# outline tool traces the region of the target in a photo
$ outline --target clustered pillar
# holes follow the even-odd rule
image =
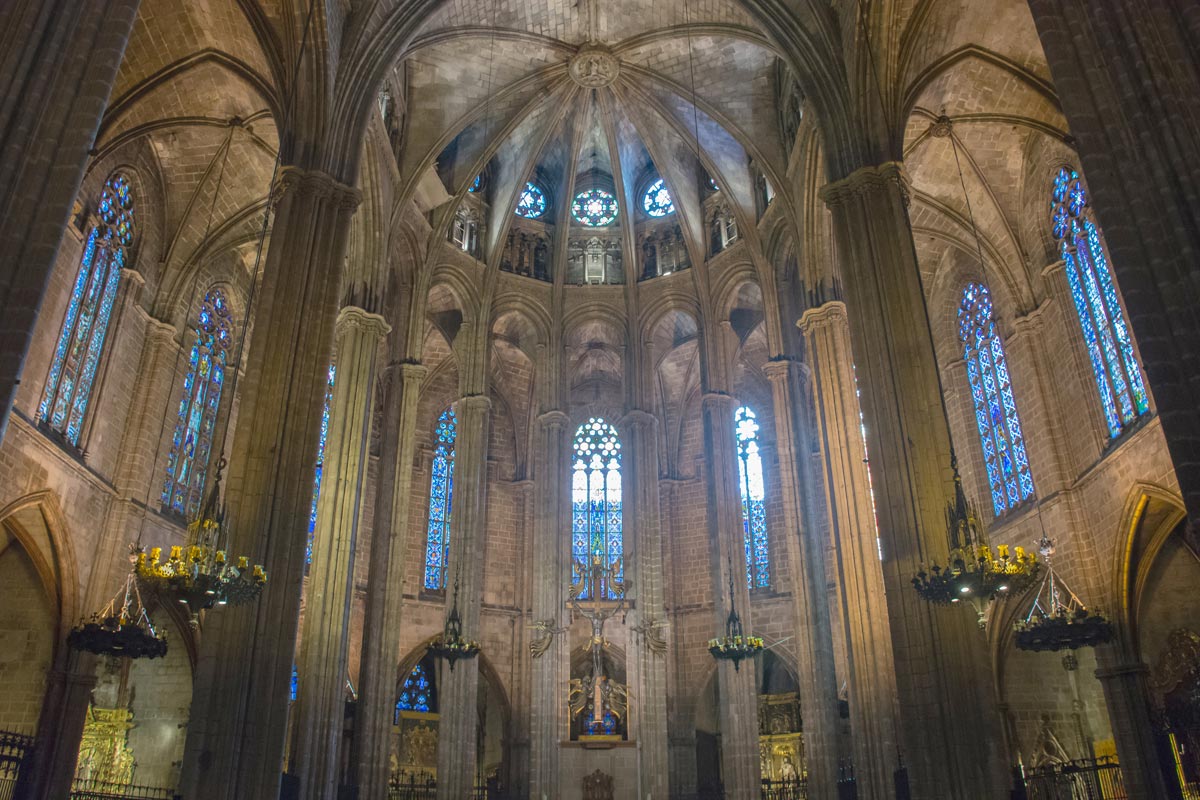
[[[813,378],[813,392],[824,461],[827,518],[834,551],[840,604],[835,610],[835,624],[840,625],[847,652],[847,676],[855,771],[859,795],[862,800],[884,800],[893,796],[892,770],[898,743],[896,735],[896,683],[883,575],[878,554],[878,537],[863,437],[845,304],[837,300],[806,311],[799,324],[805,336]]]
[[[337,306],[337,292],[351,218],[360,193],[323,173],[289,166],[280,171],[271,248],[268,252],[255,319],[255,339],[245,373],[226,495],[231,549],[265,565],[270,579],[256,604],[222,609],[205,620],[180,786],[183,796],[211,800],[278,796],[289,710],[289,697],[316,455]]]
[[[723,635],[730,608],[730,581],[733,587],[734,601],[747,633],[752,632],[745,563],[741,501],[737,475],[737,457],[734,436],[734,398],[729,394],[709,391],[702,399],[704,433],[707,521],[714,601],[714,635]],[[718,663],[719,721],[721,735],[722,779],[727,800],[756,800],[760,795],[761,768],[758,738],[758,694],[753,661],[736,668],[727,660]]]
[[[336,373],[330,404],[330,414],[305,608],[304,627],[297,667],[300,683],[297,704],[297,741],[292,772],[299,775],[302,794],[308,800],[335,800],[340,782],[345,693],[356,552],[371,431],[370,427],[379,345],[390,329],[382,317],[358,307],[348,306],[341,309],[335,329]]]

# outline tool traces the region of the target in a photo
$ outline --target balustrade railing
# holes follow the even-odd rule
[[[95,780],[76,779],[72,785],[70,800],[170,800],[174,797],[173,790],[166,788],[117,783]]]
[[[1059,764],[1053,764],[1031,770],[1025,776],[1026,789],[1028,800],[1128,800],[1119,766],[1113,758],[1105,757],[1097,759],[1082,759]]]
[[[18,780],[33,751],[34,740],[32,736],[10,731],[0,731],[0,800],[11,800],[15,797]]]

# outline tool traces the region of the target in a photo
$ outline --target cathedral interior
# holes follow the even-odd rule
[[[1189,0],[5,0],[0,10],[0,330],[0,799],[305,800],[1193,800],[1200,797],[1200,472],[1200,6]]]

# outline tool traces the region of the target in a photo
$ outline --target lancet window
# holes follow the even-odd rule
[[[623,575],[623,519],[621,469],[621,444],[617,433],[603,418],[593,417],[579,427],[573,440],[572,493],[572,558],[575,563],[583,565],[584,574],[595,557],[606,567],[616,566],[618,578]],[[600,597],[615,598],[616,592],[604,579],[598,590]],[[586,585],[581,596],[590,597],[594,588]]]
[[[161,502],[163,509],[190,519],[197,515],[203,498],[209,464],[216,432],[232,337],[232,319],[224,291],[215,287],[207,292],[200,305],[193,344],[178,410],[178,416],[168,457]]]
[[[435,431],[435,444],[431,470],[424,580],[424,588],[431,591],[443,591],[446,587],[446,578],[450,544],[456,433],[456,417],[452,408],[447,408],[439,417]]]
[[[1116,438],[1134,421],[1149,410],[1149,402],[1126,316],[1120,303],[1100,230],[1091,209],[1086,188],[1077,172],[1065,167],[1056,172],[1052,191],[1051,214],[1052,232],[1059,244],[1068,283],[1087,350],[1110,437]]]
[[[758,436],[759,426],[755,413],[748,407],[742,406],[735,412],[735,434],[737,445],[743,524],[747,583],[751,590],[770,588],[770,557],[766,517],[764,472]]]
[[[336,376],[336,366],[332,364],[328,367],[326,391],[324,398],[320,431],[317,449],[317,455],[312,496],[310,503],[310,514],[308,523],[306,553],[306,563],[311,563],[313,540],[317,518],[317,509],[323,474],[323,468],[329,429],[331,404]]]
[[[63,437],[73,446],[78,446],[120,281],[122,269],[126,267],[135,236],[134,199],[128,178],[118,173],[109,178],[102,191],[94,224],[90,227],[62,326],[52,358],[51,366],[37,414],[38,423]]]
[[[1033,497],[1034,487],[1008,370],[1003,342],[998,334],[990,292],[985,285],[973,282],[964,287],[958,309],[959,335],[975,410],[975,414],[995,515],[999,516]]]

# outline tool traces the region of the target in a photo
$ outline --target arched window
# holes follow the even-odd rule
[[[396,711],[413,711],[429,713],[433,711],[434,706],[433,699],[432,684],[422,663],[418,663],[406,679],[399,696],[396,706]]]
[[[603,418],[593,417],[579,427],[575,435],[572,483],[572,557],[575,562],[590,565],[592,556],[599,557],[605,566],[619,565],[618,577],[623,577],[623,568],[620,564],[623,554],[623,529],[620,440],[616,432]],[[600,591],[600,597],[616,598],[616,591],[604,581]],[[582,597],[590,597],[592,587],[585,585]]]
[[[424,585],[427,590],[445,590],[447,564],[449,556],[456,433],[456,417],[452,408],[448,408],[440,415],[435,432],[435,446],[432,464],[428,514]]]
[[[1119,436],[1126,427],[1149,409],[1148,399],[1127,321],[1119,301],[1101,234],[1091,210],[1086,190],[1077,172],[1063,167],[1055,176],[1052,200],[1052,231],[1059,243],[1068,282],[1086,345],[1111,438]]]
[[[970,283],[963,290],[957,313],[960,340],[967,371],[995,514],[999,516],[1034,496],[1034,488],[1008,371],[1003,344],[997,331],[989,289],[980,283]]]
[[[207,471],[219,414],[229,350],[232,343],[232,322],[226,298],[221,288],[213,288],[208,291],[201,302],[189,364],[178,409],[178,417],[167,462],[166,475],[160,502],[164,509],[191,519],[197,514],[204,494]]]
[[[547,205],[545,195],[542,189],[531,182],[527,182],[518,202],[516,213],[523,217],[533,219],[541,217],[544,213]]]
[[[38,408],[37,417],[39,423],[60,434],[72,445],[78,445],[83,423],[119,284],[121,269],[125,267],[129,249],[134,241],[134,203],[129,182],[125,176],[116,173],[105,184],[97,209],[97,221],[90,229],[53,357],[43,396]]]
[[[643,206],[646,213],[652,217],[663,217],[675,212],[672,197],[663,179],[659,178],[647,188],[643,198]]]
[[[766,521],[764,472],[758,438],[759,426],[754,412],[745,405],[737,409],[735,416],[735,435],[737,443],[747,577],[747,583],[751,590],[770,587],[770,557]]]
[[[615,197],[608,192],[598,188],[594,188],[579,193],[575,198],[572,207],[572,213],[577,221],[587,226],[596,227],[609,225],[615,221],[617,214],[617,202]]]
[[[314,482],[307,533],[306,556],[306,563],[311,563],[313,541],[317,516],[317,509],[323,473],[323,465],[329,428],[331,403],[336,374],[336,366],[332,363],[327,370],[327,389],[324,397],[323,408],[317,451],[317,458],[314,477]]]

